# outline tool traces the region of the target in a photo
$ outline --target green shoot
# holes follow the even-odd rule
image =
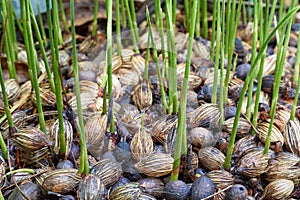
[[[247,76],[243,85],[243,87],[240,94],[240,98],[238,104],[235,118],[231,136],[230,139],[225,161],[224,163],[224,167],[225,169],[229,169],[230,167],[230,163],[234,146],[238,125],[239,120],[243,101],[251,78],[255,75],[255,67],[251,69],[250,70],[249,75]],[[261,58],[268,44],[278,29],[282,27],[289,19],[293,17],[296,12],[300,9],[300,6],[296,6],[296,7],[290,10],[286,15],[278,24],[267,37],[264,42],[263,44],[262,42],[261,48],[256,57],[254,62],[254,66],[256,66],[258,62]]]
[[[37,7],[38,13],[38,17],[41,33],[44,44],[45,47],[47,44],[47,38],[44,27],[44,24],[40,10],[40,7],[38,3]]]
[[[159,65],[158,56],[155,42],[153,37],[151,25],[150,16],[149,12],[147,12],[148,10],[146,9],[146,14],[148,26],[149,34],[151,39],[153,52],[153,57],[156,65],[156,69],[158,77],[159,82],[159,86],[162,98],[162,102],[164,109],[165,113],[168,109],[168,106],[165,93],[164,88],[162,77],[162,76]]]
[[[169,86],[169,113],[177,113],[178,111],[178,103],[177,82],[177,68],[176,53],[175,40],[175,36],[174,29],[172,21],[172,12],[170,2],[167,0],[165,1],[166,7],[166,12],[167,34],[168,52],[168,56],[169,66],[168,70]]]
[[[201,8],[202,12],[202,33],[204,38],[208,38],[208,26],[207,11],[207,2],[206,0],[202,0]]]
[[[55,88],[54,83],[52,77],[51,71],[47,57],[45,50],[43,41],[40,33],[39,28],[34,15],[32,7],[30,7],[30,15],[32,22],[32,24],[36,33],[37,38],[39,43],[42,55],[42,59],[43,59],[45,65],[46,71],[48,78],[50,87],[53,93],[54,91],[55,93]]]
[[[195,27],[196,17],[198,4],[198,0],[193,0],[193,7],[190,27],[189,30],[189,36],[188,49],[185,69],[184,78],[182,84],[180,95],[181,95],[180,102],[180,106],[178,118],[178,125],[176,137],[176,147],[174,155],[174,160],[173,169],[171,174],[170,181],[178,180],[180,162],[181,158],[181,154],[185,156],[187,155],[187,148],[186,127],[186,114],[187,94],[188,82],[190,71],[191,60],[193,43]]]
[[[288,21],[287,29],[285,35],[284,45],[281,51],[279,47],[277,56],[275,72],[274,79],[274,83],[272,100],[270,113],[271,119],[265,145],[264,154],[267,154],[269,150],[271,137],[273,123],[275,116],[277,104],[279,89],[282,73],[283,73],[285,58],[288,47],[289,40],[290,36],[291,28],[293,22],[293,18],[290,18],[289,23]],[[290,10],[295,7],[296,2],[297,1],[293,0],[291,5]],[[283,41],[284,38],[282,36],[281,40]]]
[[[94,12],[93,21],[92,36],[95,36],[97,32],[97,19],[98,9],[98,5],[99,1],[98,0],[94,0]]]
[[[267,0],[266,3],[266,7],[265,11],[264,22],[263,21],[263,17],[261,16],[259,21],[261,28],[259,31],[260,42],[261,41],[265,41],[265,37],[266,37],[265,33],[268,33],[271,27],[273,21],[272,16],[274,16],[275,8],[276,8],[277,0],[273,1],[270,13],[269,15],[269,0]],[[266,54],[266,50],[265,50],[262,55],[260,62],[259,72],[258,72],[256,97],[255,102],[253,114],[253,118],[252,123],[255,128],[257,124],[257,123],[260,95],[262,84],[263,72],[264,62]],[[263,10],[262,2],[260,0],[259,7],[259,11],[261,14],[262,16]],[[255,133],[255,129],[254,131],[253,129],[251,134],[254,135]]]
[[[108,19],[107,26],[107,42],[106,57],[107,73],[108,77],[107,81],[108,87],[108,97],[109,101],[113,101],[112,81],[112,49],[113,45],[112,40],[112,1],[108,0],[106,1],[107,9],[107,21]],[[112,109],[112,116],[111,114],[112,119],[110,121],[110,132],[113,133],[114,133],[114,120],[113,115],[114,117],[113,111],[113,107],[109,108]]]
[[[8,3],[11,1],[2,0],[1,4],[2,8],[2,23],[4,23],[3,25],[6,27],[4,45],[5,52],[7,56],[7,61],[9,73],[11,79],[17,79],[15,65],[16,53],[15,55],[16,43],[13,41],[15,41],[14,36],[12,33],[14,30],[10,30],[12,29],[12,24],[11,20],[13,20],[11,13],[11,11],[8,11],[14,8],[11,8],[11,3]],[[6,22],[7,24],[7,25],[5,24]],[[7,17],[7,21],[6,19]]]
[[[30,1],[28,0],[22,0],[21,3],[21,8],[22,8],[21,12],[23,24],[23,28],[24,32],[23,33],[27,57],[28,63],[29,72],[31,80],[32,87],[33,87],[35,91],[37,107],[39,115],[40,130],[46,133],[46,128],[43,111],[42,104],[41,105],[40,91],[38,81],[38,77],[37,70],[38,66],[36,50],[35,51],[31,25],[30,14]]]
[[[52,26],[50,25],[49,28],[49,32],[50,44],[52,59],[52,65],[54,76],[56,100],[57,109],[58,113],[59,127],[60,135],[59,133],[60,143],[60,153],[65,155],[66,151],[66,146],[64,130],[63,117],[62,113],[64,108],[63,107],[62,89],[61,87],[60,70],[58,64],[58,42],[59,34],[61,34],[57,20],[54,17],[54,29],[52,33]],[[50,11],[50,0],[46,0],[47,11],[48,25],[50,24],[52,23],[51,18],[49,15]],[[52,7],[54,6],[53,3],[57,0],[52,0]],[[55,13],[54,9],[53,9],[54,15]],[[56,10],[57,12],[57,7]]]
[[[130,31],[133,43],[134,48],[136,53],[140,53],[139,50],[138,46],[138,42],[136,41],[138,41],[134,27],[132,17],[130,11],[129,5],[127,0],[123,0],[125,1],[126,10],[127,12],[128,22],[130,27]]]
[[[65,14],[64,10],[63,1],[61,0],[59,0],[59,5],[61,13],[62,20],[64,29],[67,33],[69,30]]]
[[[80,160],[79,173],[89,174],[88,159],[87,154],[86,141],[84,131],[84,125],[82,112],[81,103],[80,92],[79,79],[78,66],[77,62],[76,45],[75,27],[74,10],[74,0],[70,0],[70,7],[71,21],[72,41],[72,46],[73,64],[74,76],[75,88],[76,96],[77,108],[79,124],[78,126],[79,130],[80,138]]]
[[[120,22],[120,0],[116,0],[115,2],[116,8],[116,30],[117,36],[116,34],[117,46],[117,50],[118,56],[121,56],[122,43],[121,40],[120,25],[121,27]]]

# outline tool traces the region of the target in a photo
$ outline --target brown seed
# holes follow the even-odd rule
[[[8,101],[11,103],[17,100],[20,94],[20,88],[18,82],[14,79],[7,79],[4,84],[5,84],[6,91],[7,95]],[[1,100],[3,97],[2,98],[3,94],[2,96],[2,90],[0,87],[1,95]]]
[[[237,171],[238,172],[247,177],[256,177],[265,172],[266,172],[268,164],[268,160],[270,159],[270,155],[269,154],[265,154],[258,148],[253,148],[253,149],[244,155],[239,161]]]
[[[137,183],[132,182],[122,186],[118,187],[112,191],[109,195],[109,200],[129,200],[138,199],[140,196],[142,192],[139,187],[139,184]]]
[[[73,140],[73,129],[71,123],[67,120],[64,119],[63,122],[64,131],[66,148],[65,156],[67,157],[69,155],[71,148]],[[55,154],[59,154],[60,146],[60,137],[59,124],[59,120],[57,119],[53,125],[50,133],[50,137],[53,142],[54,142],[54,146],[53,149]]]
[[[79,186],[78,193],[79,199],[90,200],[101,200],[105,198],[105,187],[103,181],[97,175],[91,174],[89,174],[86,176],[80,181]]]
[[[156,139],[162,144],[164,145],[166,144],[167,136],[177,125],[178,119],[176,115],[166,115],[156,120],[158,121],[154,122],[152,130],[152,136]]]
[[[213,134],[208,130],[204,128],[200,127],[194,127],[190,132],[191,144],[195,147],[199,148],[203,147],[212,146],[214,144],[215,140]]]
[[[221,151],[214,147],[206,147],[199,150],[198,155],[200,163],[203,167],[209,170],[215,170],[220,169],[222,168],[225,161],[225,157],[223,153]]]
[[[150,177],[159,177],[167,175],[171,173],[173,166],[174,159],[168,154],[160,153],[154,153],[152,154],[135,164],[135,168],[141,173],[146,175]]]
[[[203,104],[194,111],[190,120],[193,128],[196,127],[202,127],[206,128],[211,127],[209,128],[217,127],[219,123],[220,117],[220,112],[218,107],[217,106],[217,105],[205,103],[206,104]]]
[[[250,135],[247,136],[242,138],[235,143],[234,148],[234,152],[233,150],[234,155],[238,158],[247,150],[251,148],[256,147],[257,145],[255,141],[255,138],[257,137]]]
[[[11,135],[13,141],[16,146],[25,151],[33,151],[41,149],[44,147],[51,146],[52,144],[45,133],[44,133],[39,129],[32,127],[28,127],[26,128],[22,128],[17,131],[19,132],[16,132]]]
[[[235,137],[240,138],[241,138],[245,136],[249,133],[251,129],[251,125],[249,121],[241,117],[238,123],[237,136]],[[231,118],[227,120],[223,123],[223,130],[230,134],[232,131],[233,126],[234,122],[234,118]]]
[[[287,163],[281,161],[273,160],[272,160],[268,166],[268,170],[265,174],[264,178],[268,181],[270,182],[273,181],[280,179],[296,180],[297,179],[300,177],[300,167],[296,166],[293,166]]]
[[[80,176],[78,174],[78,170],[74,169],[59,169],[52,171],[45,174],[44,175],[43,173],[41,178],[42,182],[41,186],[47,191],[55,192],[61,194],[65,194],[69,192],[74,191],[78,185],[80,180]]]
[[[280,199],[285,199],[291,194],[294,189],[294,185],[293,181],[284,179],[279,179],[270,183],[266,186],[262,196],[261,199],[266,199],[266,200],[270,199],[271,200],[275,199],[282,200]]]
[[[230,186],[234,184],[235,179],[233,175],[227,171],[223,170],[214,170],[207,173],[206,176],[210,178],[214,184],[216,184],[219,189],[223,189]]]
[[[257,127],[258,135],[259,139],[264,143],[266,142],[266,140],[269,128],[269,123],[267,122],[261,122],[263,123],[258,123]],[[278,128],[273,124],[272,129],[271,137],[270,138],[270,142],[273,143],[280,142],[282,146],[284,143],[284,139],[282,134]]]
[[[94,157],[99,159],[100,157],[100,151],[101,145],[104,139],[106,131],[107,125],[107,115],[103,115],[103,114],[99,112],[92,115],[91,115],[86,123],[84,128],[86,137],[87,149]]]
[[[297,155],[300,156],[300,123],[297,118],[293,120],[289,120],[285,127],[284,133],[284,137],[285,145],[288,151]]]
[[[115,183],[120,179],[122,171],[121,166],[117,161],[110,159],[106,158],[108,159],[103,159],[98,162],[92,167],[91,172],[92,173],[98,175],[103,181],[105,186],[108,187],[112,186]]]
[[[144,81],[136,87],[132,95],[132,99],[135,105],[141,110],[146,110],[151,106],[153,101],[152,96],[152,92],[151,85],[149,80],[146,80]]]
[[[131,142],[130,147],[132,155],[132,156],[135,160],[139,161],[143,159],[149,155],[154,150],[152,137],[151,136],[144,128],[140,128],[134,136]]]

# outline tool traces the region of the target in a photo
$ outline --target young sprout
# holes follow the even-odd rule
[[[74,77],[77,108],[79,124],[78,126],[80,137],[80,160],[79,173],[89,174],[88,160],[85,135],[84,130],[84,125],[82,112],[81,103],[80,90],[79,81],[79,77],[77,59],[76,46],[75,27],[74,6],[74,0],[70,0],[70,7],[71,21],[72,41],[72,45],[73,65]]]

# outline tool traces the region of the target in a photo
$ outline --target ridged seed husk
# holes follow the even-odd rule
[[[289,164],[275,160],[272,160],[268,167],[268,171],[265,174],[264,178],[269,182],[274,181],[278,179],[282,179],[295,180],[299,178],[300,176],[300,167],[296,166],[293,166]]]
[[[296,154],[296,155],[300,156],[300,123],[297,118],[293,120],[289,120],[287,124],[285,126],[284,133],[284,137],[285,145],[286,149],[292,153]]]
[[[100,200],[105,199],[105,187],[103,182],[99,176],[93,174],[89,174],[86,176],[80,181],[78,189],[78,193],[79,199],[84,200]]]
[[[80,89],[81,93],[87,93],[93,96],[93,97],[97,97],[99,92],[99,88],[100,88],[98,84],[94,82],[86,80],[82,80],[78,83],[80,84]]]
[[[190,132],[191,144],[195,147],[199,148],[203,147],[214,146],[212,145],[216,142],[215,141],[213,134],[208,130],[204,128],[200,127],[194,127]]]
[[[199,161],[201,165],[205,168],[209,170],[215,170],[220,169],[222,168],[225,161],[225,157],[223,153],[221,151],[214,147],[204,147],[206,148],[201,148],[198,152]]]
[[[141,194],[139,198],[137,199],[140,200],[156,200],[156,198],[148,194]]]
[[[95,99],[94,95],[89,93],[80,93],[81,101],[81,106],[83,111],[87,110],[89,105],[93,103],[94,103]],[[68,102],[69,104],[72,108],[75,113],[77,112],[77,105],[76,96],[74,95]]]
[[[144,81],[136,87],[132,95],[132,100],[134,104],[135,105],[141,110],[147,110],[152,104],[153,100],[152,96],[152,92],[151,85],[149,80],[146,80]]]
[[[33,151],[38,150],[45,147],[49,146],[53,145],[52,144],[45,133],[44,133],[39,129],[32,127],[28,127],[26,128],[22,128],[18,130],[18,132],[12,134],[11,136],[13,141],[16,146],[25,151]]]
[[[0,98],[0,116],[4,116],[2,115],[5,114],[5,106],[2,98]]]
[[[32,165],[34,166],[41,167],[43,166],[42,161],[43,160],[48,158],[49,155],[50,157],[50,152],[48,147],[44,147],[44,148],[33,151],[23,150],[21,152],[21,162],[28,166]]]
[[[257,127],[258,135],[258,136],[261,141],[261,142],[265,143],[266,141],[267,136],[269,128],[269,123],[267,122],[261,122],[263,123],[258,123]],[[270,138],[270,142],[272,143],[281,142],[282,146],[284,143],[284,139],[282,134],[278,128],[273,124],[272,129],[271,137]]]
[[[101,178],[102,179],[105,186],[108,187],[112,186],[114,184],[120,179],[122,171],[121,165],[116,161],[108,158],[107,159],[103,159],[98,162],[92,167],[91,172],[91,173],[95,174]]]
[[[120,109],[118,113],[122,121],[122,122],[127,123],[133,120],[135,116],[139,114],[140,113],[137,108],[137,107],[131,104],[123,104]]]
[[[294,189],[294,185],[293,181],[284,179],[279,179],[277,180],[272,182],[268,184],[265,188],[262,196],[261,199],[271,200],[275,199],[282,200],[280,199],[285,199],[291,194]]]
[[[20,94],[20,88],[18,82],[14,79],[6,79],[4,83],[5,85],[7,96],[9,103],[11,103],[17,100]],[[0,89],[1,93],[1,98],[3,98],[2,91],[1,87]]]
[[[72,146],[73,138],[73,129],[71,124],[68,120],[64,119],[63,122],[64,131],[66,148],[65,156],[67,157],[69,154]],[[50,137],[54,144],[53,150],[55,154],[59,154],[60,146],[60,137],[59,124],[59,120],[57,119],[53,125],[51,130],[50,133]]]
[[[52,107],[56,105],[56,97],[54,93],[49,89],[40,88],[40,95],[42,106],[48,107]],[[32,100],[35,104],[36,102],[36,95],[34,90],[31,95]]]
[[[249,149],[257,146],[256,142],[255,141],[256,136],[249,135],[247,136],[242,138],[235,143],[234,148],[233,155],[238,158],[240,158],[245,151]]]
[[[135,160],[139,161],[150,155],[151,151],[152,153],[154,149],[153,141],[151,136],[144,128],[140,128],[135,134],[130,144],[130,148],[131,150],[132,156]]]
[[[132,182],[122,186],[118,187],[112,191],[109,195],[109,200],[131,200],[138,199],[140,196],[142,192],[139,187],[139,184],[137,183]]]
[[[276,156],[275,158],[277,162],[278,161],[281,164],[295,166],[293,165],[297,165],[300,160],[300,156],[299,158],[296,154],[288,152],[279,152]]]
[[[26,113],[26,112],[19,110],[21,111],[16,111],[13,113],[12,114],[12,118],[14,125],[17,129],[19,129],[25,125],[26,124],[26,120],[23,119],[27,116]],[[8,139],[9,137],[9,127],[8,120],[6,120],[1,126],[2,131],[3,129],[2,135],[4,139]]]
[[[270,156],[269,154],[265,154],[258,148],[252,148],[254,149],[250,151],[243,156],[239,161],[237,171],[244,176],[252,178],[252,177],[256,177],[265,172],[266,172],[268,164],[269,158],[270,160]]]
[[[121,52],[122,61],[125,62],[130,62],[132,57],[135,53],[133,50],[127,49],[122,49]]]
[[[251,125],[249,121],[241,117],[238,123],[237,136],[235,137],[240,138],[241,138],[245,136],[249,133],[251,129]],[[234,123],[234,118],[231,118],[227,120],[223,123],[223,130],[230,134],[231,134]]]
[[[270,75],[274,74],[276,65],[276,54],[269,56],[265,59],[264,66],[263,74],[264,76],[269,75]],[[284,74],[288,74],[293,73],[293,68],[288,62],[284,62]]]
[[[58,169],[45,174],[43,174],[42,180],[42,184],[41,186],[47,191],[55,192],[61,194],[65,194],[67,193],[75,190],[79,183],[81,178],[79,174],[78,175],[78,170],[74,169]]]
[[[237,101],[239,99],[241,90],[244,83],[244,81],[234,76],[230,81],[229,83],[228,90],[228,94],[229,94],[228,96],[229,98],[234,100]]]
[[[98,112],[89,117],[89,118],[85,125],[84,129],[85,131],[87,148],[88,152],[92,154],[95,158],[99,158],[100,156],[99,148],[101,147],[100,143],[101,144],[105,136],[106,131],[107,127],[107,115],[103,115],[102,113]]]
[[[131,60],[132,64],[134,70],[138,72],[141,76],[144,74],[145,64],[145,59],[140,55],[136,54],[134,55],[133,55]]]
[[[141,80],[141,77],[137,71],[130,69],[121,68],[121,70],[120,68],[117,75],[121,78],[120,79],[121,84],[126,85],[130,85],[134,86],[138,85],[140,80]]]
[[[206,176],[210,178],[214,184],[216,184],[219,189],[223,189],[232,185],[235,183],[235,179],[233,175],[229,172],[224,170],[214,170],[207,173]]]
[[[113,56],[112,59],[112,72],[115,73],[119,70],[122,65],[122,58],[119,56]]]
[[[166,144],[167,135],[169,134],[172,129],[177,127],[178,117],[175,115],[166,115],[162,117],[155,122],[154,122],[152,130],[152,136],[156,139],[162,144]]]
[[[154,153],[152,154],[151,154],[142,160],[135,164],[135,168],[141,173],[146,175],[150,177],[159,177],[167,175],[171,173],[173,166],[174,159],[168,154],[160,153]]]
[[[290,118],[290,112],[286,110],[280,109],[282,110],[277,111],[276,114],[281,122],[283,122],[283,123],[285,126],[288,122]]]
[[[203,104],[194,111],[191,118],[191,123],[193,128],[196,127],[200,127],[209,128],[207,127],[213,128],[218,126],[220,118],[220,112],[218,106],[214,104],[210,104],[206,103],[204,104]]]

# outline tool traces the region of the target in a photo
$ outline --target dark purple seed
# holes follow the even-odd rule
[[[225,199],[228,200],[246,200],[248,195],[247,188],[245,186],[238,184],[236,184],[232,186],[226,193]]]
[[[225,107],[224,115],[225,119],[226,120],[235,116],[237,108],[234,106],[229,106]]]
[[[205,175],[206,173],[206,171],[204,169],[200,168],[198,168],[197,170],[196,168],[195,175],[200,177],[201,176]]]
[[[163,181],[157,178],[144,178],[137,181],[138,182],[141,189],[143,193],[149,194],[157,198],[160,198],[162,193],[164,189],[164,185]]]
[[[235,74],[237,75],[237,77],[243,80],[245,80],[250,70],[251,66],[250,64],[246,63],[244,64],[240,64],[242,65],[237,66]]]
[[[237,38],[235,38],[235,51],[238,53],[243,53],[244,49],[243,46],[242,41]]]
[[[165,185],[164,194],[163,196],[167,199],[170,200],[183,200],[187,199],[190,193],[190,189],[188,185],[182,181],[180,180],[177,180],[170,182]]]
[[[28,181],[21,184],[20,184],[18,188],[16,186],[15,188],[8,198],[9,200],[22,199],[26,199],[22,196],[25,195],[26,195],[28,199],[35,200],[36,200],[40,199],[41,191],[41,189],[39,185],[31,182],[29,181]],[[21,190],[22,192],[19,191]]]
[[[193,184],[192,186],[191,195],[191,200],[197,200],[205,198],[213,194],[214,194],[215,185],[214,184],[211,179],[205,176],[201,176],[201,177],[196,179]]]
[[[74,165],[71,161],[67,160],[61,160],[63,161],[59,161],[56,168],[59,169],[73,169],[74,167]]]

